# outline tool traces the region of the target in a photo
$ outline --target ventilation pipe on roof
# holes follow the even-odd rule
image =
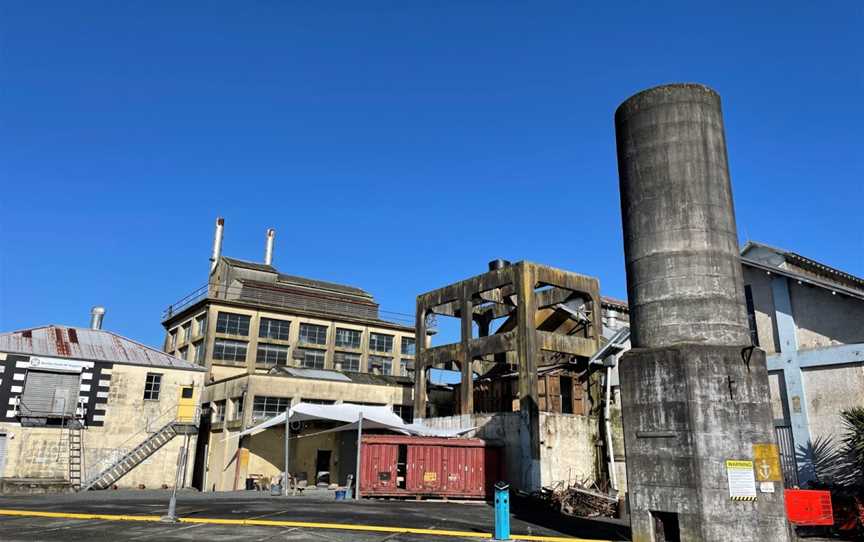
[[[224,224],[224,218],[218,216],[216,223],[212,254],[210,260],[211,264],[210,269],[211,274],[216,266],[221,255]]]
[[[106,309],[101,306],[94,306],[91,310],[91,317],[90,328],[94,330],[101,330],[102,328],[103,320]]]
[[[265,248],[264,265],[272,265],[273,250],[274,246],[275,236],[275,229],[269,228],[266,233],[266,241]]]

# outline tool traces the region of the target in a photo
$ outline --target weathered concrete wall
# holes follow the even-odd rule
[[[863,343],[864,337],[864,302],[840,295],[834,295],[828,290],[788,280],[790,298],[797,331],[798,350],[806,350],[844,344]],[[751,286],[756,314],[758,335],[761,348],[768,354],[777,353],[779,343],[776,322],[776,316],[771,284],[772,276],[761,270],[744,266],[744,281]]]
[[[843,436],[845,431],[840,412],[855,407],[864,407],[864,363],[857,363],[827,367],[803,369],[802,375],[808,412],[808,419],[811,437],[814,441],[820,437],[833,437],[836,445]]]
[[[541,458],[540,465],[542,485],[549,485],[560,480],[596,480],[598,467],[596,459],[597,452],[595,446],[600,421],[595,417],[563,414],[540,413],[540,442]],[[520,460],[520,427],[519,412],[480,414],[423,419],[423,423],[432,427],[450,429],[477,427],[464,436],[482,439],[492,444],[503,446],[504,477],[517,488],[524,466]]]
[[[798,331],[799,351],[842,344],[864,343],[864,302],[841,295],[833,295],[827,290],[789,281],[793,314]]]
[[[83,431],[84,463],[83,480],[95,475],[157,431],[175,416],[181,385],[195,385],[197,390],[201,389],[204,373],[157,368],[114,364],[111,374],[110,389],[103,426],[90,427]],[[1,476],[9,478],[55,478],[68,479],[68,464],[69,452],[67,431],[58,427],[24,427],[9,423],[0,425],[0,430],[9,434],[6,466]],[[177,436],[160,450],[140,464],[117,482],[118,487],[133,488],[143,485],[150,489],[174,485],[178,453],[184,442],[183,436]],[[144,385],[148,371],[162,374],[162,386],[159,401],[143,401]],[[189,460],[186,481],[191,481],[192,464]],[[195,436],[190,440],[190,453],[195,450]]]
[[[776,443],[769,406],[765,399],[768,393],[767,374],[764,352],[754,351],[748,368],[741,360],[741,346],[680,345],[662,349],[635,349],[625,354],[620,364],[625,436],[627,443],[627,471],[635,542],[652,541],[653,511],[677,513],[681,528],[681,540],[730,541],[785,540],[785,516],[780,482],[773,483],[774,493],[760,492],[755,503],[730,500],[725,460],[753,460],[753,444]]]

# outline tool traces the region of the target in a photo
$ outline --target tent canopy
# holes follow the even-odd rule
[[[306,403],[301,402],[282,413],[240,433],[237,436],[254,434],[274,426],[280,426],[286,424],[286,415],[289,422],[316,421],[314,420],[344,422],[344,424],[331,430],[335,431],[356,430],[361,417],[364,430],[373,429],[385,429],[409,435],[448,437],[453,437],[472,431],[474,427],[463,429],[438,429],[415,423],[407,424],[387,406],[371,406],[348,403],[334,404],[330,405]]]

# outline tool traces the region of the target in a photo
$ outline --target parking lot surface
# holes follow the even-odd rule
[[[202,522],[169,524],[152,521],[166,513],[169,491],[109,491],[62,495],[0,498],[0,508],[11,512],[59,514],[63,517],[41,517],[0,514],[0,541],[83,540],[95,542],[113,540],[150,540],[181,541],[196,540],[293,541],[297,540],[377,542],[382,541],[482,540],[492,533],[493,509],[485,503],[383,500],[335,501],[332,492],[318,490],[295,497],[276,497],[254,492],[207,493],[178,492],[177,515],[187,521]],[[550,540],[566,538],[602,540],[624,540],[628,534],[623,522],[615,520],[578,520],[516,507],[511,515],[511,532],[525,540]],[[92,514],[113,518],[68,517],[67,514]],[[144,516],[150,521],[137,521]]]

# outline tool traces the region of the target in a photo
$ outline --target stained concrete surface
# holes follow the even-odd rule
[[[277,520],[400,527],[491,533],[494,510],[486,503],[379,500],[337,502],[329,491],[310,491],[299,497],[273,497],[254,492],[201,493],[184,491],[178,494],[177,514],[182,517]],[[115,540],[160,540],[175,541],[198,540],[290,541],[294,540],[379,542],[390,541],[479,540],[475,538],[307,528],[160,523],[0,516],[0,541],[85,540],[92,542]],[[0,508],[60,512],[142,515],[160,515],[165,513],[169,493],[165,491],[111,491],[32,497],[0,498]],[[583,520],[566,518],[534,510],[514,509],[511,528],[514,534],[620,540],[626,539],[628,528],[619,520]]]

